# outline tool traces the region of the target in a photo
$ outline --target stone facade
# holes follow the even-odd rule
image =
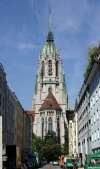
[[[66,114],[68,123],[68,129],[69,143],[69,155],[72,156],[72,155],[77,156],[78,154],[78,134],[77,119],[77,113],[76,112],[72,110],[68,110]]]
[[[65,76],[63,72],[62,61],[60,53],[59,53],[57,48],[54,43],[54,39],[53,34],[51,30],[51,26],[49,22],[49,29],[47,37],[47,40],[46,44],[43,48],[39,58],[38,69],[36,77],[36,80],[35,91],[32,104],[32,108],[35,112],[35,119],[34,124],[33,131],[37,136],[44,137],[46,133],[48,130],[52,130],[56,132],[57,135],[59,133],[59,141],[60,143],[64,143],[64,134],[65,128],[67,127],[66,112],[67,108],[68,110],[68,97],[66,89],[65,78]],[[51,106],[42,108],[42,110],[40,109],[44,102],[49,104],[55,99],[57,103],[55,107],[54,108],[52,103],[51,104]],[[47,97],[50,92],[51,92],[52,97]]]

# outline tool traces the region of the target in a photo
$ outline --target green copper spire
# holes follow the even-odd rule
[[[53,34],[51,30],[51,9],[49,9],[49,25],[47,37],[47,42],[53,42],[54,40]]]
[[[49,7],[49,14],[48,21],[49,19],[48,24],[48,32],[46,41],[47,41],[45,45],[42,50],[41,56],[44,57],[44,56],[47,57],[51,55],[52,55],[52,57],[58,56],[58,50],[56,46],[53,42],[54,42],[54,38],[51,28],[51,10]]]

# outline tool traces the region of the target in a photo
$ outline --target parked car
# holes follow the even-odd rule
[[[29,161],[29,165],[30,165],[32,169],[36,168],[35,167],[34,163],[30,162]]]
[[[5,168],[3,165],[2,169],[6,169],[8,168]]]
[[[59,165],[59,161],[58,160],[54,160],[56,161],[53,161],[53,167],[55,165]]]
[[[47,164],[47,162],[45,158],[43,158],[42,161],[43,166]]]
[[[21,165],[21,169],[28,169],[28,168],[23,162]]]
[[[50,161],[49,164],[53,164],[53,161]]]
[[[28,169],[33,169],[34,168],[33,163],[29,162],[25,162],[25,164],[27,168]]]

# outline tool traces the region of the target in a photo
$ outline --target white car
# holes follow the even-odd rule
[[[53,167],[55,165],[59,165],[59,161],[55,160],[54,162],[53,160]]]

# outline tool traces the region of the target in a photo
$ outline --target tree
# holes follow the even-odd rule
[[[61,145],[56,143],[54,145],[54,140],[53,142],[50,138],[47,143],[46,141],[46,144],[44,145],[43,146],[40,152],[41,156],[42,157],[46,158],[48,162],[51,161],[55,160],[53,159],[58,159],[58,157],[62,154],[61,151],[62,153]]]
[[[55,132],[53,131],[48,131],[48,132],[45,136],[43,141],[40,137],[37,137],[34,133],[33,135],[33,139],[32,143],[33,143],[32,147],[34,152],[38,152],[40,157],[42,158],[46,158],[48,162],[54,160],[54,159],[58,159],[58,158],[62,153],[62,149],[61,145],[57,143],[57,137]]]
[[[49,139],[53,139],[51,140],[54,141],[56,144],[57,140],[57,137],[55,132],[53,131],[47,131],[49,132],[45,135],[44,142],[45,144]]]
[[[64,139],[65,141],[63,148],[63,154],[65,155],[69,154],[69,144],[68,133],[68,129],[66,130],[65,131]]]
[[[42,147],[42,141],[41,137],[37,137],[33,132],[32,141],[32,148],[33,152],[38,152],[40,155],[40,151]]]
[[[92,64],[93,66],[94,59],[97,55],[98,57],[99,52],[99,48],[97,47],[92,47],[88,49],[87,63],[86,69],[84,73],[84,78],[86,79],[90,71]]]
[[[58,159],[58,158],[62,153],[62,149],[60,144],[57,144],[57,138],[56,133],[52,131],[48,131],[48,132],[45,137],[44,140],[44,142],[42,148],[40,152],[41,156],[42,157],[46,158],[48,162],[54,160],[54,159]]]

